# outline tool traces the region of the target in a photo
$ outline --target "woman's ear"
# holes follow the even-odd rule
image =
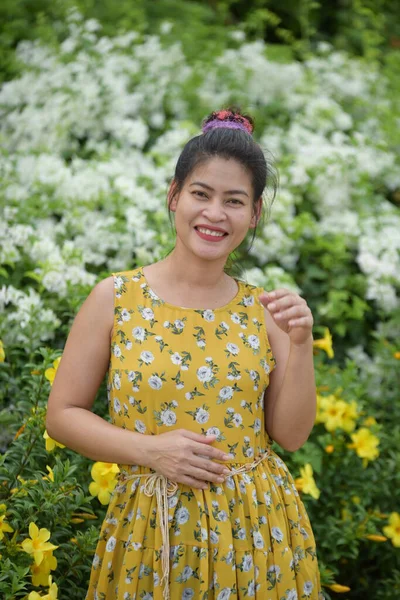
[[[254,213],[251,219],[251,220],[249,228],[255,228],[261,217],[262,207],[262,196],[260,196],[256,203],[255,207],[254,208]]]
[[[168,206],[171,211],[175,213],[176,209],[178,198],[176,191],[177,186],[175,180],[173,180],[170,186],[167,198],[168,200]]]

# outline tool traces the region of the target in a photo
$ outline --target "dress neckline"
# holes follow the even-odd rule
[[[138,268],[138,269],[148,290],[150,291],[152,296],[156,299],[160,301],[164,305],[172,309],[178,310],[191,311],[203,311],[210,310],[214,312],[226,310],[234,304],[237,304],[240,300],[243,294],[244,290],[244,283],[236,278],[233,278],[238,285],[238,289],[236,295],[226,304],[220,307],[212,308],[208,307],[202,308],[184,307],[172,304],[164,300],[158,296],[150,286],[144,273],[144,267],[142,266]]]

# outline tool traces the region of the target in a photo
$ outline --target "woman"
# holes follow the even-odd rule
[[[97,284],[81,308],[73,324],[50,396],[46,424],[49,436],[91,459],[119,464],[119,480],[111,498],[94,557],[86,599],[129,600],[165,598],[223,600],[231,597],[270,600],[322,599],[314,536],[306,511],[285,464],[271,448],[272,439],[291,452],[306,442],[315,421],[316,401],[312,347],[312,316],[305,300],[283,288],[268,292],[229,276],[224,270],[229,256],[241,244],[250,229],[255,229],[262,213],[263,192],[271,177],[265,156],[252,136],[254,119],[232,108],[212,113],[203,122],[203,133],[188,142],[180,155],[168,196],[168,208],[175,214],[176,242],[173,251],[158,263],[117,273]],[[91,412],[94,399],[107,370],[110,423]]]

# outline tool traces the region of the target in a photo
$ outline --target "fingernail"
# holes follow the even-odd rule
[[[230,474],[230,470],[226,469],[225,468],[223,472],[225,475],[229,475]]]
[[[222,460],[230,460],[231,458],[231,456],[227,454],[224,454],[222,458],[224,459]]]
[[[267,308],[273,310],[276,306],[276,304],[274,303],[269,303],[267,306]]]

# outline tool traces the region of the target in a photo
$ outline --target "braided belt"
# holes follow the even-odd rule
[[[162,535],[162,546],[161,551],[162,569],[163,575],[161,579],[161,584],[164,584],[163,596],[165,600],[169,600],[170,596],[169,589],[169,580],[170,564],[169,555],[170,551],[168,517],[169,517],[168,502],[168,498],[174,495],[178,489],[178,484],[170,480],[159,473],[147,473],[127,475],[121,471],[119,478],[122,484],[125,481],[143,477],[147,479],[144,485],[143,491],[146,496],[151,497],[155,494],[156,498],[160,527]],[[265,459],[269,454],[269,449],[251,463],[246,463],[236,469],[231,469],[228,474],[223,475],[225,479],[231,476],[245,473],[253,469]]]

